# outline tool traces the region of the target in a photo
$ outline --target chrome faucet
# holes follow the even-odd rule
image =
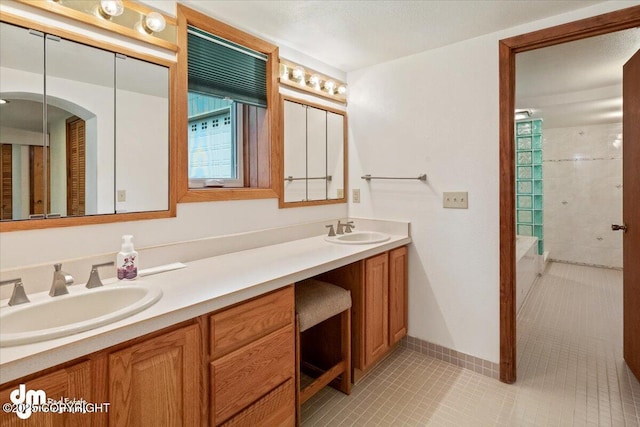
[[[0,286],[11,284],[14,284],[13,292],[9,300],[8,305],[11,306],[17,305],[30,302],[25,292],[22,282],[21,277],[16,279],[12,279],[8,280],[0,281]]]
[[[53,280],[49,295],[53,297],[61,295],[68,294],[67,286],[73,284],[74,280],[70,274],[61,271],[61,263],[54,264],[54,273]]]
[[[116,264],[113,261],[104,263],[92,265],[92,269],[91,270],[89,279],[86,284],[86,288],[92,288],[104,286],[100,278],[98,270],[99,267],[112,266]]]
[[[344,226],[344,232],[347,233],[351,233],[352,231],[352,229],[356,228],[353,221],[348,221]]]
[[[340,220],[339,219],[336,230],[336,234],[340,235],[344,234],[344,229],[346,225],[347,224],[342,224]]]

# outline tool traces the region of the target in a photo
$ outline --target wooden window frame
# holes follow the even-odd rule
[[[515,285],[516,279],[515,180],[515,150],[514,123],[516,71],[515,66],[516,54],[536,49],[610,33],[640,26],[640,6],[635,6],[520,35],[499,41],[499,131],[500,239],[500,381],[513,384],[516,380],[516,293]]]
[[[278,47],[199,12],[177,3],[177,38],[178,46],[176,106],[174,116],[178,149],[177,174],[177,198],[179,203],[254,199],[279,198],[278,180],[280,176],[280,129],[279,87],[278,83],[279,51]],[[269,151],[270,179],[270,188],[245,187],[241,188],[211,188],[203,189],[189,188],[188,169],[188,81],[187,28],[188,24],[197,27],[230,41],[267,55],[267,112]]]

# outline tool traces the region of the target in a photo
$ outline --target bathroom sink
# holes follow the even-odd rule
[[[145,286],[130,284],[107,285],[97,289],[74,289],[76,292],[43,300],[12,307],[4,307],[0,313],[0,347],[5,347],[32,343],[70,335],[95,328],[126,318],[151,306],[161,298],[163,290],[154,286]]]
[[[333,237],[325,237],[325,240],[329,242],[343,244],[367,244],[378,243],[386,241],[390,239],[390,236],[386,234],[378,232],[366,231],[358,232],[347,233]]]

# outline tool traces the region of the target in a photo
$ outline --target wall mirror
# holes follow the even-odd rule
[[[347,155],[347,121],[346,112],[311,103],[298,99],[281,96],[282,115],[283,167],[283,190],[280,197],[280,207],[288,207],[346,202],[345,196],[347,189],[346,175]]]
[[[132,213],[165,212],[157,217],[171,216],[169,167],[170,123],[169,119],[170,63],[153,63],[119,53],[104,45],[97,47],[51,34],[44,28],[36,29],[0,22],[0,134],[1,202],[0,217],[4,231],[16,229],[6,225],[22,223],[17,229],[39,228],[78,224],[59,220],[95,216],[103,219],[90,222],[109,222],[134,219]]]

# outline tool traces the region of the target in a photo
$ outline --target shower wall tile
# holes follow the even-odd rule
[[[621,123],[565,128],[546,129],[543,141],[544,165],[544,188],[545,202],[544,211],[545,249],[550,252],[550,258],[570,262],[592,264],[617,268],[622,267],[622,233],[611,231],[610,225],[622,221],[622,158],[621,147],[617,148],[612,143],[622,131]]]

